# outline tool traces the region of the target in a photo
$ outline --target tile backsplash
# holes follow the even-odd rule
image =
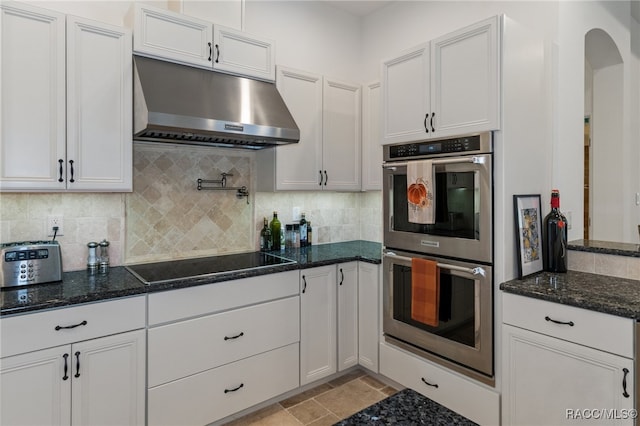
[[[80,270],[86,268],[87,242],[109,239],[111,264],[115,265],[256,250],[263,217],[271,218],[274,210],[279,212],[281,223],[292,223],[294,209],[305,213],[314,230],[313,244],[318,244],[363,239],[382,242],[382,197],[380,191],[358,193],[300,192],[254,193],[256,164],[254,153],[247,151],[136,142],[134,146],[134,189],[132,193],[0,193],[0,242],[47,239],[47,216],[63,216],[64,235],[57,238],[61,243],[64,271]],[[247,186],[250,192],[249,203],[236,197],[235,191],[197,191],[196,184],[198,178],[218,180],[222,172],[233,173],[227,179],[227,186]]]

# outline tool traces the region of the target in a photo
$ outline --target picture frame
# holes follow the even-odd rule
[[[534,274],[543,270],[543,254],[542,250],[543,246],[541,200],[540,194],[529,194],[525,195],[513,195],[514,207],[514,216],[516,236],[518,274],[518,279]]]

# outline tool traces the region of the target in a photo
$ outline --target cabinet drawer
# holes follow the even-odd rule
[[[499,424],[499,396],[496,392],[461,377],[414,355],[385,343],[380,343],[380,373],[399,383],[416,391],[479,424],[495,425]],[[432,384],[438,384],[437,388],[424,383],[422,379]]]
[[[296,343],[291,345],[271,351],[160,386],[150,389],[148,393],[148,425],[189,425],[200,426],[223,418],[295,388],[299,386],[299,345]]]
[[[227,281],[182,289],[150,294],[149,299],[149,326],[151,326],[182,319],[204,315],[295,295],[299,294],[299,272],[295,270],[285,272],[254,277]]]
[[[68,344],[145,327],[145,295],[111,301],[96,303],[35,313],[0,319],[1,341],[1,356],[3,357],[45,348]]]
[[[503,322],[515,326],[616,354],[633,359],[634,321],[630,319],[547,301],[507,293],[503,293]],[[559,324],[552,321],[574,324]]]
[[[149,329],[148,334],[148,372],[149,388],[193,374],[299,341],[299,296],[289,298],[194,319]]]

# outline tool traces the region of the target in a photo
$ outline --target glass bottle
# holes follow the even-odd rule
[[[307,244],[307,222],[305,217],[305,213],[301,213],[301,218],[299,224],[300,244],[300,247],[305,247]]]
[[[551,195],[551,210],[544,220],[543,230],[544,254],[543,258],[545,271],[562,273],[567,271],[567,248],[568,226],[566,218],[560,211],[560,197],[558,189],[553,189]]]
[[[263,218],[263,227],[260,233],[260,251],[270,251],[272,247],[272,241],[271,230],[269,226],[268,221],[266,217]]]
[[[307,222],[306,242],[306,246],[311,246],[312,244],[312,228],[310,220],[309,222]]]
[[[270,227],[272,243],[272,250],[281,250],[281,239],[284,235],[281,231],[281,223],[277,217],[277,213],[275,210],[273,213],[273,218],[270,223]]]

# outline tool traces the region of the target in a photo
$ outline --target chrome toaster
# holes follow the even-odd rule
[[[57,241],[28,241],[24,242],[5,243],[0,245],[0,251],[2,262],[2,267],[0,271],[0,287],[9,287],[60,281],[62,280],[62,263],[60,247]]]

